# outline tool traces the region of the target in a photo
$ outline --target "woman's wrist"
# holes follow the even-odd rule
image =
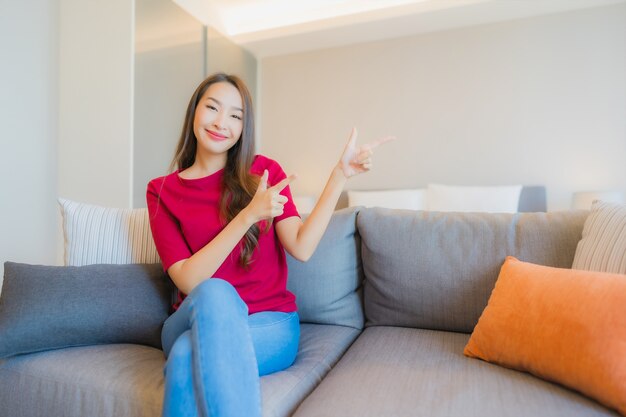
[[[331,173],[331,180],[342,183],[342,186],[347,181],[349,177],[346,176],[340,162],[334,168],[332,172]]]
[[[252,226],[259,221],[261,220],[256,218],[250,211],[249,206],[244,207],[241,211],[237,217],[240,217],[241,220],[248,228]]]

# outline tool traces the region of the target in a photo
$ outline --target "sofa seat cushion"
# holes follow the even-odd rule
[[[318,416],[367,417],[438,416],[455,417],[479,416],[483,417],[534,416],[617,416],[619,415],[588,398],[555,384],[542,380],[527,374],[463,356],[463,349],[469,338],[467,334],[439,331],[379,326],[367,328],[314,392],[304,401],[295,413],[296,417]]]
[[[301,337],[299,351],[294,365],[284,371],[262,377],[261,382],[263,409],[263,417],[269,417],[290,416],[306,396],[310,394],[342,356],[358,336],[360,331],[350,327],[330,325],[301,324]]]
[[[17,356],[0,362],[0,401],[7,415],[31,417],[38,416],[66,416],[70,417],[87,416],[129,416],[146,417],[159,415],[162,403],[163,387],[163,351],[151,347],[128,344],[110,344],[93,346],[75,347]]]
[[[162,351],[150,347],[126,344],[117,344],[69,348],[18,356],[0,361],[0,403],[2,407],[0,414],[10,416],[82,417],[86,416],[101,417],[159,417],[161,413],[164,380],[163,376],[164,356]],[[299,352],[295,364],[287,370],[263,377],[261,381],[265,417],[289,416],[300,402],[313,390],[359,334],[358,330],[344,326],[302,324]]]

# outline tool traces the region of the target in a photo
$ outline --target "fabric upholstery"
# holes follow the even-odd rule
[[[417,212],[383,209],[362,209],[357,219],[357,226],[362,240],[361,244],[364,273],[364,308],[367,325],[391,325],[471,333],[487,302],[505,257],[511,255],[525,261],[556,267],[570,267],[587,212],[524,213],[510,214]]]
[[[163,374],[164,357],[162,351],[150,347],[125,344],[77,347],[18,356],[0,362],[0,403],[5,416],[38,417],[155,417],[161,415],[164,379]]]
[[[356,220],[358,208],[348,208],[335,212],[325,233],[314,255],[305,263],[296,260],[288,255],[288,289],[295,294],[301,322],[342,325],[359,329],[363,328],[363,313],[361,297],[362,270],[360,255],[360,240],[356,231]]]
[[[308,262],[302,263],[287,255],[289,275],[287,288],[296,295],[301,322],[345,325],[359,329],[363,328],[362,297],[361,287],[362,271],[360,259],[360,243],[356,229],[356,216],[359,208],[347,208],[335,212],[327,229],[315,253]],[[122,209],[100,207],[59,198],[63,215],[66,255],[66,264],[76,266],[100,263],[115,264],[160,262],[151,234],[146,209]]]
[[[470,336],[459,333],[380,326],[367,328],[317,388],[297,409],[295,417],[339,416],[344,417],[412,417],[417,416],[440,417],[527,417],[531,416],[552,417],[582,417],[617,416],[617,414],[592,400],[560,386],[517,371],[465,357],[462,350]]]
[[[64,199],[59,199],[63,221],[63,228],[65,243],[65,265],[77,266],[93,264],[100,264],[159,263],[160,259],[157,253],[150,230],[147,208],[127,209],[102,207]]]
[[[145,265],[93,265],[78,267],[32,265],[6,262],[4,266],[5,273],[3,293],[0,297],[0,358],[13,355],[72,346],[113,343],[134,343],[160,347],[160,333],[162,325],[168,314],[171,288],[159,264]]]
[[[108,417],[157,417],[161,415],[164,380],[163,376],[164,356],[162,351],[149,347],[134,345],[119,344],[113,345],[78,347],[17,356],[0,361],[0,415],[27,417],[83,417],[87,416]],[[264,417],[289,416],[306,395],[312,391],[358,335],[359,331],[350,327],[303,324],[299,351],[294,365],[284,371],[263,377],[261,381],[264,411]]]
[[[296,362],[291,367],[284,371],[262,377],[261,384],[263,407],[263,417],[274,417],[291,416],[303,399],[312,392],[341,357],[360,333],[360,331],[350,327],[326,325],[302,324],[300,345]]]
[[[511,368],[525,371],[545,379],[555,381],[592,397],[626,416],[626,275],[547,267],[519,261],[508,256],[503,266],[488,304],[478,322],[464,351],[466,355]]]
[[[547,199],[545,186],[523,186],[519,198],[518,212],[547,212]]]
[[[597,201],[592,206],[589,216],[584,225],[582,238],[577,247],[572,267],[576,269],[626,274],[626,205]]]

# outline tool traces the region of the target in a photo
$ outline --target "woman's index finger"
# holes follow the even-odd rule
[[[271,187],[274,191],[280,192],[286,187],[294,180],[298,177],[296,176],[298,175],[292,174],[275,185]]]
[[[368,145],[370,149],[373,149],[383,144],[396,139],[396,137],[394,136],[387,136],[373,142],[369,144]]]

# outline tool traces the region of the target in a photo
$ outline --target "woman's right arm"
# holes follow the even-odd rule
[[[237,245],[251,226],[262,220],[273,218],[283,213],[283,205],[287,199],[278,193],[293,180],[293,176],[289,177],[272,187],[267,187],[268,172],[266,170],[261,178],[258,188],[252,200],[239,214],[235,216],[217,236],[201,249],[189,257],[176,262],[169,267],[167,272],[179,290],[186,294],[190,293],[196,286],[206,279],[212,277],[217,270]]]
[[[217,236],[201,249],[190,257],[174,263],[167,270],[168,274],[178,289],[184,293],[189,294],[193,288],[207,278],[212,277],[215,272],[244,236],[247,231],[254,223],[251,217],[242,210]]]

